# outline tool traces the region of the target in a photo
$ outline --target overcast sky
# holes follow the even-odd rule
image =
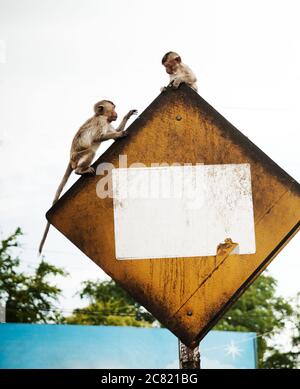
[[[168,50],[177,50],[197,75],[200,95],[247,136],[292,176],[299,181],[300,81],[300,63],[299,44],[300,30],[298,1],[214,0],[157,1],[153,0],[0,0],[0,160],[1,164],[0,183],[0,236],[5,237],[19,226],[24,230],[23,247],[20,256],[24,264],[29,270],[37,263],[36,252],[45,224],[45,212],[50,206],[57,186],[67,165],[71,140],[76,130],[92,113],[92,104],[103,98],[114,100],[120,118],[132,107],[142,112],[159,93],[160,87],[169,81],[160,63],[162,55]],[[56,230],[51,228],[45,247],[46,260],[67,269],[71,276],[60,282],[65,294],[60,305],[67,311],[79,304],[78,297],[72,297],[84,279],[104,278],[104,273]],[[300,290],[299,280],[300,266],[300,239],[297,235],[269,266],[271,274],[279,280],[278,293],[290,297]],[[111,143],[106,141],[98,153],[103,152]],[[72,176],[67,188],[78,178]]]

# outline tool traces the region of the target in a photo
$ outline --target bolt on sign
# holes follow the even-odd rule
[[[47,213],[48,220],[53,225],[153,314],[161,322],[188,346],[196,345],[296,233],[299,229],[300,209],[300,185],[195,92],[184,84],[176,91],[171,89],[159,95],[141,115],[130,125],[128,137],[116,141],[94,164],[98,174],[93,177],[81,177]]]

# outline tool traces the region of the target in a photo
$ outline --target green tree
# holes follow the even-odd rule
[[[18,239],[22,234],[21,228],[17,228],[15,232],[6,239],[2,240],[0,246],[0,301],[6,301],[6,322],[37,323],[60,322],[62,319],[59,309],[53,308],[53,304],[57,301],[62,290],[49,282],[49,277],[58,275],[65,276],[66,274],[64,270],[56,267],[42,260],[35,270],[33,275],[27,275],[20,271],[19,272],[20,258],[11,256],[12,248],[19,247]]]
[[[71,324],[107,325],[125,326],[150,327],[155,320],[153,316],[145,310],[137,303],[119,286],[113,281],[105,281],[99,282],[87,281],[83,283],[83,288],[80,294],[80,298],[86,298],[90,301],[86,308],[75,309],[72,316],[66,318],[66,323]]]
[[[293,322],[295,326],[294,330],[294,334],[292,338],[292,352],[296,361],[297,361],[299,365],[300,359],[300,292],[299,292],[296,297],[295,302],[295,306],[294,313]]]
[[[281,352],[277,349],[270,350],[268,357],[264,360],[264,368],[282,368],[291,369],[299,367],[300,359],[300,292],[298,294],[293,302],[294,308],[293,314],[291,317],[291,322],[290,331],[294,332],[291,337],[290,346],[290,351],[286,352]]]
[[[255,332],[257,334],[258,356],[258,368],[291,368],[296,367],[295,362],[289,353],[282,353],[276,347],[268,346],[269,341],[275,334],[280,332],[285,326],[288,318],[292,317],[293,309],[289,302],[283,298],[276,296],[276,281],[273,277],[266,275],[261,275],[223,317],[214,328],[215,330]]]

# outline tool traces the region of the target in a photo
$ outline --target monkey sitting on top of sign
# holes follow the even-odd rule
[[[170,81],[168,87],[173,87],[173,88],[177,89],[181,83],[185,83],[197,92],[197,79],[192,71],[186,64],[182,63],[181,57],[175,52],[167,52],[162,59],[162,63],[166,70],[166,71],[170,76]],[[167,87],[162,87],[161,92],[166,91]]]

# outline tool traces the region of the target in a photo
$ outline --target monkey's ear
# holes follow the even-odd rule
[[[102,115],[104,112],[104,107],[103,105],[99,105],[99,103],[96,103],[94,106],[94,111],[96,115]]]
[[[183,62],[181,61],[181,57],[179,56],[178,56],[174,59],[179,63]]]

